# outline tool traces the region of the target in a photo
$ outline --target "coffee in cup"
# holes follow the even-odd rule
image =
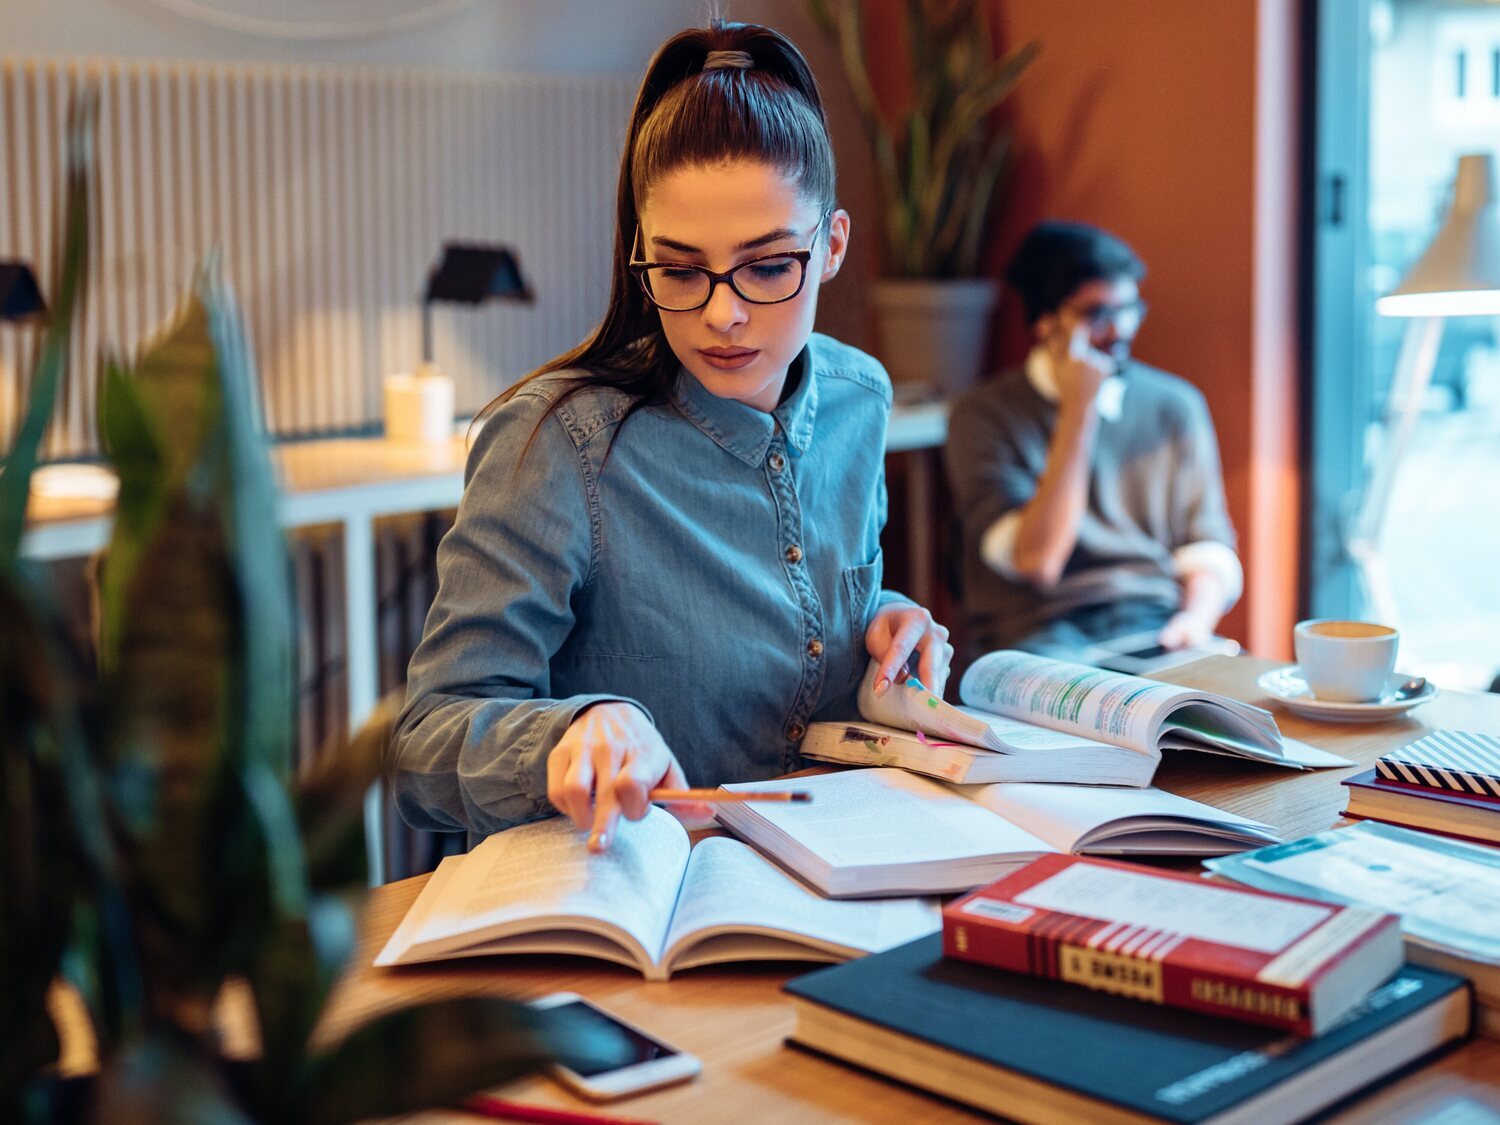
[[[1298,623],[1294,630],[1294,650],[1302,675],[1317,698],[1335,702],[1372,702],[1381,699],[1394,667],[1399,639],[1398,629],[1370,622],[1328,619],[1313,619]]]

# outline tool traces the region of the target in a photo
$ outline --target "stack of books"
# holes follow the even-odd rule
[[[1049,855],[945,907],[942,934],[788,983],[798,1015],[791,1041],[1017,1121],[1095,1121],[1248,1122],[1301,1119],[1468,1034],[1471,994],[1460,976],[1404,964],[1399,919],[1387,912],[1241,888],[1130,864]]]
[[[1369,818],[1487,843],[1500,843],[1500,737],[1459,731],[1439,731],[1381,758],[1375,768],[1342,782],[1350,789],[1346,814],[1354,818]]]
[[[793,1043],[1013,1120],[1024,1122],[1210,1122],[1221,1125],[1302,1120],[1466,1035],[1471,1001],[1462,978],[1407,964],[1319,1037],[1305,1038],[1235,1020],[1095,992],[1039,977],[998,970],[942,956],[942,939],[935,934],[899,948],[793,979],[786,987],[797,1009]]]

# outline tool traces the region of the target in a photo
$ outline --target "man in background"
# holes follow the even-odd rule
[[[963,524],[964,607],[976,652],[1012,647],[1077,660],[1096,644],[1147,634],[1168,650],[1204,644],[1241,592],[1243,576],[1226,507],[1216,438],[1204,397],[1190,383],[1133,359],[1130,348],[1147,309],[1138,289],[1146,268],[1128,245],[1102,230],[1080,224],[1045,221],[1026,236],[1005,276],[1020,301],[1035,344],[1023,365],[999,374],[953,404],[945,462]]]

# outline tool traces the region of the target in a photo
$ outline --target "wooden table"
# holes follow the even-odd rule
[[[980,1120],[979,1116],[962,1107],[783,1045],[794,1024],[791,1005],[779,989],[796,969],[763,967],[699,969],[664,983],[646,983],[629,970],[580,959],[517,956],[385,971],[368,967],[427,879],[423,876],[378,888],[371,896],[353,969],[336,991],[320,1034],[336,1037],[376,1014],[420,1000],[480,994],[529,998],[560,990],[577,992],[702,1058],[704,1072],[695,1082],[630,1100],[620,1107],[621,1114],[667,1121],[862,1122],[936,1122]],[[1156,780],[1163,788],[1268,822],[1288,839],[1325,829],[1338,821],[1345,800],[1339,781],[1353,770],[1293,773],[1211,756],[1182,754],[1165,762]],[[1446,1125],[1500,1120],[1500,1040],[1473,1040],[1437,1061],[1368,1095],[1336,1118],[1341,1122],[1440,1120]],[[1325,725],[1277,712],[1278,723],[1287,734],[1369,765],[1383,752],[1438,727],[1500,732],[1500,696],[1445,692],[1440,698],[1393,722],[1358,726]],[[1272,663],[1251,658],[1213,658],[1175,669],[1159,677],[1269,706],[1253,682]],[[505,1097],[552,1106],[587,1108],[549,1080],[534,1077],[505,1088]],[[478,1121],[466,1115],[433,1113],[410,1121]]]

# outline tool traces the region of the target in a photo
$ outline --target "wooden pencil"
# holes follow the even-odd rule
[[[655,789],[650,792],[651,801],[674,802],[720,803],[741,802],[794,802],[803,803],[812,801],[812,793],[805,791],[764,791],[734,792],[712,789]]]

